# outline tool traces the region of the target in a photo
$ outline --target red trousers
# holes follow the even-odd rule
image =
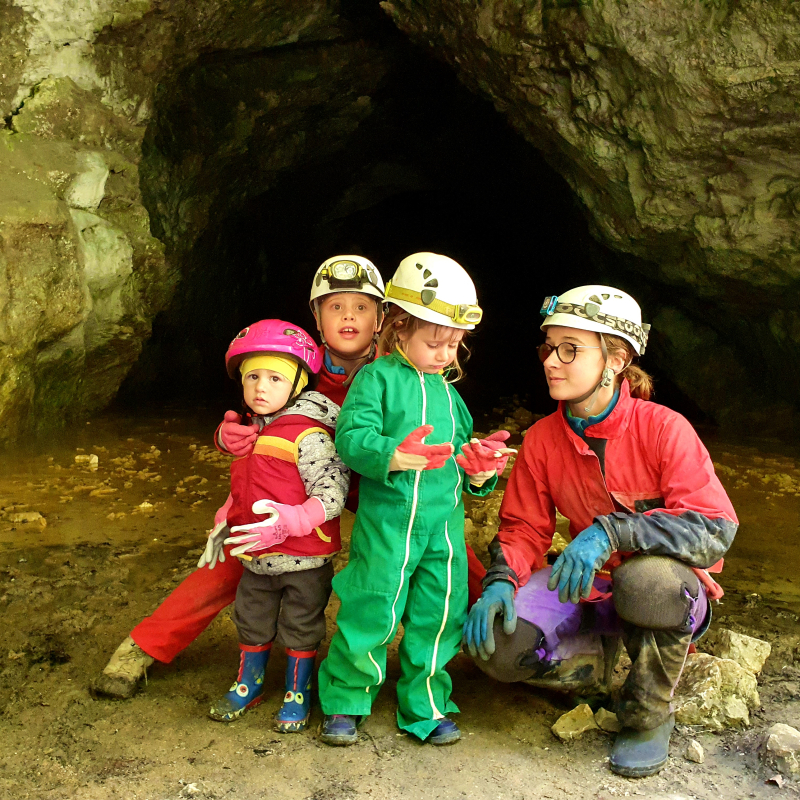
[[[218,562],[212,571],[207,566],[196,570],[183,580],[159,606],[153,614],[140,622],[131,632],[131,637],[144,652],[161,662],[168,663],[197,638],[221,611],[235,600],[237,588],[244,568],[238,558],[229,556],[230,546],[225,548],[226,562]]]
[[[161,662],[168,663],[197,638],[223,609],[234,602],[238,585],[244,569],[238,559],[229,555],[230,545],[225,548],[226,560],[216,564],[213,570],[205,567],[196,570],[183,580],[159,606],[151,616],[145,618],[131,631],[130,636],[144,652]],[[470,607],[481,594],[481,579],[485,573],[485,569],[467,544],[469,571]]]

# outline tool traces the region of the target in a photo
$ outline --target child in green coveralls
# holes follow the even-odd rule
[[[462,490],[482,497],[492,491],[510,451],[502,446],[509,434],[502,431],[481,442],[471,438],[472,418],[448,378],[462,376],[457,357],[465,332],[481,320],[474,284],[462,267],[450,258],[432,253],[417,253],[403,260],[386,289],[386,299],[391,302],[378,349],[382,356],[359,371],[343,405],[335,442],[343,461],[363,478],[348,564],[332,582],[341,602],[335,634],[319,675],[320,699],[325,716],[321,739],[332,746],[355,743],[358,724],[370,713],[372,702],[385,678],[387,648],[402,621],[404,633],[399,649],[401,675],[398,685],[398,723],[400,728],[434,744],[448,744],[460,738],[459,728],[446,715],[459,710],[450,698],[452,683],[444,667],[459,650],[467,605],[467,567]]]

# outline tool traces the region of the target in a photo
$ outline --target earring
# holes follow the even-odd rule
[[[603,370],[600,383],[601,387],[606,388],[612,385],[617,374],[610,368],[607,367]]]

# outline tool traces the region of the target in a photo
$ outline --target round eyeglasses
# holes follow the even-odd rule
[[[563,363],[572,363],[575,359],[579,349],[602,349],[598,346],[590,346],[576,345],[567,342],[563,342],[556,346],[546,343],[541,344],[538,348],[538,354],[541,362],[545,362],[553,351],[555,351],[558,359]]]

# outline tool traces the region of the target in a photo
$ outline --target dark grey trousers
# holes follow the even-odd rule
[[[256,574],[245,569],[237,590],[233,619],[237,627],[239,643],[249,645],[259,645],[271,642],[279,632],[283,644],[290,649],[307,651],[316,649],[326,633],[325,611],[331,592],[331,583],[334,572],[333,563],[329,562],[322,567],[272,576]]]

